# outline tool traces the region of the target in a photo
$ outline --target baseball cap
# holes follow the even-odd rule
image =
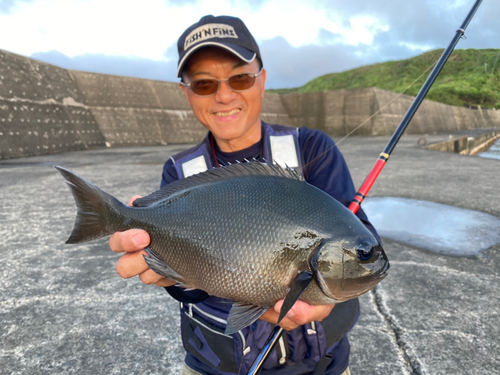
[[[179,56],[177,76],[180,77],[183,69],[190,56],[196,51],[204,47],[213,46],[225,49],[244,61],[250,63],[256,58],[262,61],[257,43],[241,19],[229,16],[218,16],[208,15],[203,17],[197,22],[184,31],[178,41],[178,50]]]

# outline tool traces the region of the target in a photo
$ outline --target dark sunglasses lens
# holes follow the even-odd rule
[[[251,74],[241,74],[232,76],[228,79],[228,83],[230,87],[234,90],[239,91],[247,90],[251,88],[254,84],[255,80],[255,75]]]
[[[196,80],[192,82],[190,87],[195,94],[203,96],[211,95],[215,93],[217,91],[218,87],[218,81],[214,79],[199,79],[201,80]]]

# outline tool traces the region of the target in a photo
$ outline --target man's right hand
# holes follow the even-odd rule
[[[150,237],[146,231],[139,229],[133,229],[122,232],[117,232],[112,235],[109,241],[111,251],[125,253],[118,261],[116,267],[117,273],[123,278],[130,278],[139,275],[141,281],[147,284],[154,284],[158,286],[166,287],[171,286],[176,284],[176,282],[159,275],[149,268],[144,259],[145,252],[144,248],[148,246],[150,242]],[[140,198],[140,196],[133,196],[129,203],[130,206],[134,200]]]

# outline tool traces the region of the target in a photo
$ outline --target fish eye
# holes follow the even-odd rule
[[[360,260],[364,261],[368,260],[373,256],[374,252],[374,248],[371,244],[363,243],[358,246],[357,250],[357,254]]]

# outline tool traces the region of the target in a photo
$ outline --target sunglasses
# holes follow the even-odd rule
[[[228,79],[220,80],[213,78],[205,78],[194,80],[188,84],[181,82],[182,85],[190,88],[195,95],[202,97],[214,95],[218,91],[221,82],[226,82],[231,89],[236,92],[240,92],[248,90],[253,87],[254,84],[257,77],[261,75],[263,70],[256,74],[252,73],[243,73],[230,76]]]

